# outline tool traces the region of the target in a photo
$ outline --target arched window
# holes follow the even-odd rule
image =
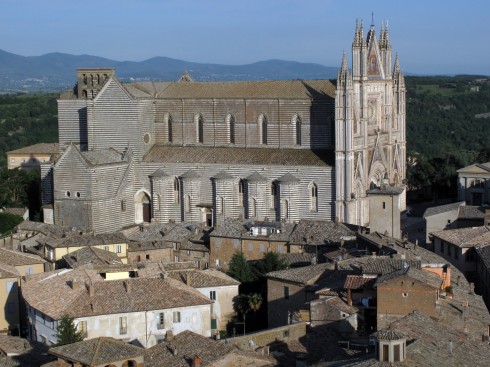
[[[172,124],[173,122],[172,115],[168,113],[166,113],[164,118],[164,122],[167,126],[168,136],[168,142],[171,143],[173,142],[173,128]]]
[[[190,213],[191,209],[191,200],[190,195],[186,194],[184,198],[184,212],[186,213]]]
[[[202,115],[201,114],[197,114],[195,120],[196,124],[196,128],[197,142],[199,143],[203,143],[204,139],[204,119]]]
[[[302,144],[301,139],[302,141],[302,124],[301,119],[298,115],[294,115],[296,116],[293,116],[293,120],[295,135],[295,143],[296,145],[300,145]]]
[[[175,177],[173,181],[173,200],[175,204],[179,204],[180,202],[180,184],[179,179]]]
[[[268,135],[267,137],[268,127],[268,123],[267,118],[265,115],[261,114],[259,117],[259,125],[261,140],[261,144],[262,144],[266,145],[268,141]]]
[[[233,115],[229,114],[228,114],[227,118],[228,138],[230,144],[235,144],[235,118]]]
[[[238,205],[239,207],[243,207],[244,203],[244,184],[243,180],[239,180],[238,185]]]
[[[311,211],[315,212],[318,211],[318,188],[316,183],[313,183],[310,187],[310,211]]]

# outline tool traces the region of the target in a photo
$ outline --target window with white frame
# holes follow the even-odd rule
[[[122,251],[122,247],[121,245],[117,245],[115,246],[116,250],[116,253],[121,253]]]

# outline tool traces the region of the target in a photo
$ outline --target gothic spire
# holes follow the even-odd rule
[[[359,27],[358,19],[356,19],[356,24],[354,40],[353,45],[356,46],[360,46],[362,43],[363,34],[362,27],[362,20],[361,23],[361,27]]]

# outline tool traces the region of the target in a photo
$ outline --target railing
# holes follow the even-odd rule
[[[122,327],[121,325],[120,330],[120,335],[128,334],[127,333],[127,327]]]

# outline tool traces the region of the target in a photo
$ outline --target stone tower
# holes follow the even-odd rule
[[[405,120],[405,85],[398,58],[392,64],[392,50],[387,23],[382,25],[379,39],[372,24],[365,37],[363,25],[357,22],[352,49],[352,70],[348,69],[347,58],[344,53],[341,69],[338,74],[336,96],[336,137],[336,216],[339,220],[349,223],[363,225],[369,225],[369,204],[366,191],[371,188],[380,186],[382,182],[403,188],[406,175],[405,157],[406,153]],[[400,209],[405,210],[405,191],[400,197]]]

